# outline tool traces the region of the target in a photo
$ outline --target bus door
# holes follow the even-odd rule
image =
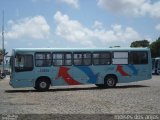
[[[14,69],[16,74],[14,75],[15,81],[17,86],[22,86],[20,87],[27,86],[33,86],[32,80],[34,75],[33,68],[33,55],[29,54],[16,54],[14,61]]]

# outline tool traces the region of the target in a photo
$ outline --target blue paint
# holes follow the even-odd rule
[[[89,67],[85,66],[86,67],[80,66],[75,66],[78,68],[86,74],[89,78],[89,81],[88,79],[87,83],[91,83],[95,84],[98,76],[100,74],[96,73],[98,74],[94,74],[93,72]]]
[[[133,71],[133,75],[138,75],[138,71],[135,67],[134,65],[126,65]]]

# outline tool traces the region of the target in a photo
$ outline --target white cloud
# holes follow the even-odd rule
[[[142,16],[147,14],[152,17],[159,18],[160,18],[160,1],[158,0],[154,2],[150,0],[111,0],[113,1],[109,0],[98,0],[98,5],[103,8],[109,11],[120,14],[135,16]]]
[[[130,41],[140,39],[140,36],[133,28],[129,27],[124,28],[120,25],[113,25],[111,26],[111,30],[107,30],[104,28],[103,27],[101,22],[97,21],[96,20],[92,28],[88,28],[84,26],[79,22],[75,20],[71,20],[68,15],[64,15],[60,12],[58,11],[54,16],[55,21],[57,22],[56,33],[58,35],[69,41],[74,42],[75,42],[88,46],[95,46],[94,41],[99,42],[103,44],[114,42],[123,42],[127,41],[132,42]]]
[[[160,9],[160,1],[157,2],[151,5],[150,10],[151,11],[148,11],[152,17],[159,18],[160,18],[160,11],[159,13]]]
[[[58,11],[54,16],[54,20],[55,19],[57,23],[56,34],[70,41],[75,42],[79,41],[79,42],[83,44],[84,42],[84,44],[88,43],[86,44],[91,44],[90,40],[89,42],[88,40],[91,35],[89,35],[93,33],[89,30],[89,29],[82,26],[78,21],[74,20],[70,20],[69,16],[65,15],[62,15],[61,12]]]
[[[61,0],[59,1],[67,4],[75,8],[79,8],[79,0]]]
[[[8,32],[6,32],[6,37],[10,39],[20,39],[25,38],[38,39],[42,39],[47,38],[50,34],[50,27],[47,23],[44,17],[42,16],[36,16],[34,17],[30,17],[26,18],[16,21],[16,22],[11,20],[8,22],[9,28],[10,28]]]
[[[155,26],[155,29],[158,31],[160,31],[160,24],[159,24]]]
[[[103,29],[103,24],[101,22],[97,21],[95,21],[93,26],[91,27],[94,29]]]

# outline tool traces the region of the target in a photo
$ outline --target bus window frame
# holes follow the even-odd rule
[[[72,61],[73,57],[72,52],[52,52],[52,66],[72,66],[73,64],[73,59]],[[62,59],[54,59],[57,60],[62,60],[62,65],[60,65],[54,64],[53,54],[54,55],[55,54],[62,54]],[[64,59],[66,58],[66,54],[71,54],[71,59]],[[70,65],[66,65],[65,62],[67,60],[71,60],[71,64]]]
[[[145,65],[149,64],[149,60],[148,55],[149,57],[148,52],[149,51],[130,51],[129,58],[129,63],[133,65]],[[138,64],[140,63],[137,64],[133,63],[132,53],[146,53],[147,57],[146,55],[147,61],[147,63],[142,63]]]
[[[128,65],[129,63],[129,62],[130,54],[129,56],[130,51],[112,51],[112,65]],[[114,52],[127,52],[128,54],[128,58],[114,58]],[[128,63],[126,64],[121,64],[123,63],[117,64],[113,64],[113,59],[127,59],[128,61]]]
[[[15,72],[22,72],[33,71],[34,67],[34,56],[31,54],[16,54],[14,57],[14,59],[17,57],[15,56],[31,56],[32,60],[32,67],[16,67],[15,64],[16,61],[14,60],[14,62],[14,64],[13,62]],[[18,68],[20,69],[17,69]],[[27,68],[29,69],[26,69]]]
[[[91,66],[92,64],[92,52],[85,51],[81,52],[75,51],[77,52],[73,52],[72,58],[73,62],[73,65],[76,66]],[[77,60],[75,59],[74,58],[74,54],[82,54],[82,64],[78,65],[75,64],[74,60]],[[84,58],[84,54],[85,54],[88,53],[91,55],[90,60],[90,64],[84,64],[84,59],[90,59],[88,58]]]
[[[112,63],[112,56],[111,52],[107,51],[106,52],[104,51],[95,51],[97,52],[92,52],[92,63],[94,66],[105,65],[111,65]],[[110,57],[109,60],[110,58],[109,62],[111,63],[107,64],[101,64],[101,60],[100,62],[101,59],[105,59],[100,57],[98,58],[94,58],[99,60],[99,63],[100,64],[94,64],[94,59],[93,54],[99,54],[100,55],[102,53],[109,53]]]
[[[34,56],[35,66],[37,67],[51,67],[52,65],[52,60],[53,62],[52,57],[52,53],[50,52],[35,52]],[[36,59],[36,54],[44,54],[45,53],[49,53],[51,55],[51,59]],[[50,62],[51,60],[50,65],[46,66],[48,65],[38,66],[37,66],[36,61],[37,60],[50,60]]]

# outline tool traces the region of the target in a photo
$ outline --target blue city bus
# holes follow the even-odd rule
[[[152,58],[152,74],[155,74],[160,75],[160,57],[155,57],[157,58]]]
[[[10,85],[15,88],[22,87],[33,87],[39,91],[44,91],[48,90],[50,86],[76,85],[94,84],[99,87],[104,87],[108,88],[115,87],[117,83],[126,83],[145,80],[151,79],[152,75],[152,60],[151,56],[150,49],[146,48],[96,48],[71,48],[29,48],[17,48],[13,49],[11,61],[11,74]]]

